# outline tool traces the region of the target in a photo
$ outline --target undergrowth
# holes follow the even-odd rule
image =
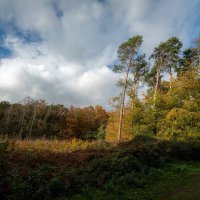
[[[85,141],[77,139],[65,140],[57,140],[55,139],[51,140],[41,139],[38,139],[34,140],[21,140],[23,141],[17,140],[15,141],[16,149],[27,150],[49,151],[54,152],[71,152],[79,150],[84,150],[90,148],[106,148],[110,145],[109,144],[100,140],[88,141],[87,140]]]
[[[107,146],[102,147],[88,146],[89,149],[85,146],[76,147],[77,151],[66,150],[66,146],[56,150],[49,151],[50,147],[46,148],[39,145],[40,148],[31,146],[31,150],[27,151],[30,147],[24,145],[22,149],[17,143],[13,144],[8,142],[1,143],[0,148],[0,199],[4,200],[26,200],[55,199],[64,196],[66,199],[75,198],[79,199],[78,194],[88,194],[94,191],[98,195],[98,191],[108,194],[115,194],[115,200],[117,195],[121,199],[131,199],[122,195],[122,189],[127,190],[131,188],[142,189],[148,185],[158,180],[164,176],[165,169],[170,167],[173,163],[193,161],[200,161],[200,146],[198,141],[176,141],[156,140],[158,139],[142,136],[137,136],[133,141],[120,144],[111,148]],[[175,168],[176,172],[185,170],[186,167],[182,164]],[[143,199],[139,198],[136,193],[135,199]],[[62,141],[58,141],[57,146],[62,143]],[[111,195],[108,199],[112,199]]]

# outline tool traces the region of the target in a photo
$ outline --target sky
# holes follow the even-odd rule
[[[112,66],[116,59],[118,46],[129,38],[138,34],[143,36],[144,42],[140,50],[148,55],[150,55],[155,46],[173,36],[179,37],[182,42],[184,48],[191,46],[193,41],[200,33],[200,0],[0,0],[0,101],[20,102],[27,96],[37,99],[46,99],[49,103],[80,106],[94,105],[99,104],[107,107],[109,99],[119,93],[119,88],[116,87],[116,82],[119,77],[112,72]]]

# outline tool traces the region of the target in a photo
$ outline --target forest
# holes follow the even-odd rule
[[[181,41],[176,37],[171,37],[156,46],[149,57],[141,51],[143,40],[142,35],[136,35],[119,45],[117,52],[117,60],[111,69],[120,77],[116,85],[120,91],[119,95],[111,98],[109,103],[112,108],[107,110],[101,105],[82,107],[68,106],[50,104],[44,100],[35,100],[28,97],[19,103],[12,103],[5,101],[0,101],[0,199],[27,199],[31,200],[48,199],[62,200],[67,199],[118,199],[122,200],[181,199],[200,199],[200,154],[200,37],[197,37],[190,48],[184,49]]]
[[[0,102],[0,130],[2,137],[14,138],[19,139],[35,139],[40,138],[53,139],[68,139],[72,138],[85,139],[97,139],[103,136],[106,124],[108,119],[108,115],[106,111],[103,107],[98,105],[94,107],[90,106],[82,108],[72,106],[69,108],[67,108],[63,105],[51,105],[47,104],[44,100],[34,100],[28,97],[21,103],[12,104],[8,102]]]

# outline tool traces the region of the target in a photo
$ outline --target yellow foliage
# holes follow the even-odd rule
[[[21,140],[23,141],[17,140],[15,142],[15,149],[24,150],[28,150],[32,151],[33,150],[42,151],[61,152],[71,152],[79,150],[84,150],[90,148],[107,148],[107,145],[102,141],[85,141],[77,139],[67,140],[59,140],[53,139],[55,140],[40,139],[36,139],[38,140]]]
[[[108,124],[106,128],[106,135],[105,140],[109,142],[117,142],[117,137],[119,125],[119,112],[117,111],[113,112],[111,112],[109,116]],[[133,138],[132,129],[132,123],[131,110],[129,109],[125,109],[124,113],[122,129],[122,136],[121,140],[124,141],[128,141],[132,139]]]

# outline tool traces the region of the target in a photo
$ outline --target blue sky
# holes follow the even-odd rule
[[[116,95],[119,91],[115,84],[118,76],[112,72],[109,66],[115,61],[117,47],[125,40],[134,35],[139,34],[143,36],[144,41],[141,50],[149,56],[156,45],[172,36],[178,36],[184,45],[183,48],[191,47],[193,41],[200,33],[200,0],[121,0],[33,0],[0,0],[0,100],[8,100],[14,102],[20,101],[27,96],[38,98],[45,99],[50,103],[61,103],[67,105],[72,105],[82,106],[92,104],[102,104],[106,106],[110,97]]]
[[[4,43],[4,39],[6,36],[6,34],[4,30],[2,29],[0,29],[0,58],[5,58],[11,56],[11,50],[10,49],[5,47],[3,43]]]

